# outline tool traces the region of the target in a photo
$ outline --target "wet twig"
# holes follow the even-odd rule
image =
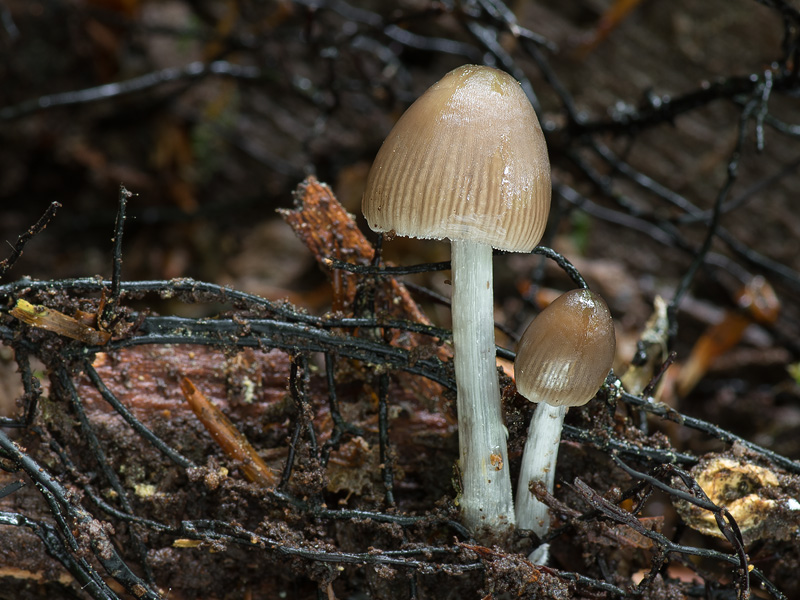
[[[45,212],[36,223],[32,226],[23,234],[19,236],[17,241],[12,247],[12,252],[10,256],[0,261],[0,279],[2,279],[20,257],[27,243],[40,232],[43,231],[54,217],[56,213],[61,206],[59,202],[54,201],[49,206]]]

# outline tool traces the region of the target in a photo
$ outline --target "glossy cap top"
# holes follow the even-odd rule
[[[520,340],[515,363],[515,376],[518,391],[530,401],[547,403],[556,406],[580,406],[592,399],[605,380],[611,368],[615,353],[615,336],[612,317],[604,300],[598,295],[586,289],[578,289],[565,293],[543,310],[529,326]]]
[[[398,235],[421,238],[482,241],[502,250],[529,252],[537,245],[544,231],[549,211],[551,191],[549,159],[542,131],[535,113],[519,83],[505,72],[485,66],[465,65],[449,73],[417,99],[402,116],[384,142],[370,170],[362,203],[362,210],[370,227],[377,231],[393,231]]]

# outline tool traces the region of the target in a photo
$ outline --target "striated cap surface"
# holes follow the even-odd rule
[[[547,403],[556,406],[579,406],[585,404],[595,395],[610,371],[615,353],[615,336],[612,317],[604,300],[598,295],[586,289],[577,289],[565,293],[542,311],[525,331],[520,341],[515,362],[515,377],[518,391],[530,401]]]
[[[370,227],[376,231],[393,231],[398,235],[420,238],[482,241],[502,250],[529,252],[537,245],[544,231],[550,207],[550,166],[543,134],[534,110],[517,81],[505,72],[486,66],[465,65],[449,73],[417,99],[403,115],[385,140],[371,168],[362,202],[362,210]]]

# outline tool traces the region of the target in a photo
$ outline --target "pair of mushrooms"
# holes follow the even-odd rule
[[[614,352],[613,324],[602,298],[586,289],[569,291],[544,310],[522,336],[515,366],[518,390],[531,401],[540,402],[529,428],[514,511],[496,361],[493,312],[492,249],[521,252],[532,252],[544,232],[550,205],[550,168],[545,141],[536,114],[518,82],[504,72],[489,67],[466,65],[451,72],[425,92],[403,115],[384,142],[369,173],[361,208],[371,229],[409,237],[451,240],[452,318],[462,492],[459,502],[464,523],[477,537],[502,538],[516,526],[543,534],[549,527],[548,509],[529,492],[532,481],[542,481],[552,493],[560,430],[568,406],[582,405],[592,398],[609,372]]]

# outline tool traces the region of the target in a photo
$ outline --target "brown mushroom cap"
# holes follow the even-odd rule
[[[370,227],[377,231],[393,231],[398,235],[420,238],[480,241],[502,250],[529,252],[539,243],[546,224],[551,196],[550,168],[546,145],[536,114],[518,82],[505,72],[485,66],[465,65],[449,73],[425,92],[403,115],[385,140],[370,170],[362,203],[362,210]]]
[[[586,289],[577,289],[565,293],[543,310],[525,331],[520,341],[515,362],[515,374],[518,391],[530,401],[547,403],[556,406],[579,406],[588,402],[596,393],[609,373],[615,353],[615,336],[612,317],[604,300],[598,295]]]

